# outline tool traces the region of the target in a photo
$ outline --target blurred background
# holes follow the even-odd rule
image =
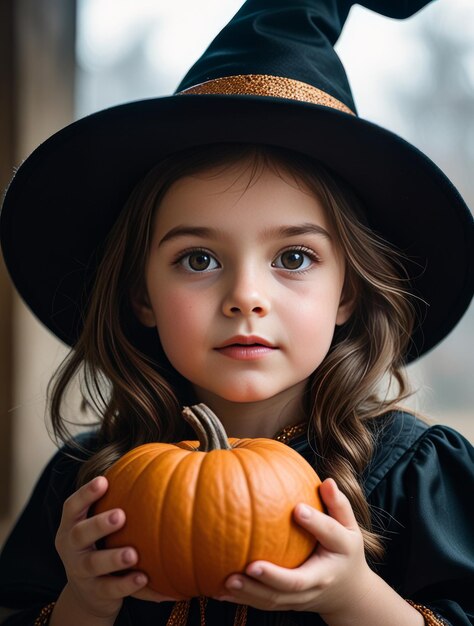
[[[198,58],[212,38],[243,4],[242,0],[1,0],[0,5],[0,183],[3,191],[14,169],[42,140],[78,117],[121,102],[172,93],[191,64]],[[355,5],[337,47],[348,73],[360,116],[391,129],[421,149],[447,173],[470,206],[474,207],[474,3],[470,0],[438,0],[405,22],[390,20]],[[42,468],[55,449],[49,437],[45,420],[45,391],[51,373],[65,355],[67,349],[44,329],[16,296],[0,259],[0,544],[24,504]],[[453,427],[474,442],[474,354],[474,305],[446,341],[409,369],[416,392],[408,404],[414,410]],[[71,394],[69,415],[78,415],[79,397]],[[440,251],[449,262],[449,249]]]

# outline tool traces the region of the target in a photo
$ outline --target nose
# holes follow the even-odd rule
[[[223,313],[228,317],[234,317],[238,315],[249,316],[254,315],[260,317],[267,315],[270,310],[270,302],[269,298],[266,294],[267,289],[263,277],[258,275],[250,269],[246,270],[244,269],[229,277],[229,280],[222,304]]]

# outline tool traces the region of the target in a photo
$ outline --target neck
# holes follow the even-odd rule
[[[277,432],[286,426],[298,424],[307,420],[303,406],[303,393],[306,381],[302,383],[271,398],[255,402],[232,402],[202,389],[195,389],[199,402],[205,403],[215,412],[225,429],[228,437],[245,438],[273,438]]]

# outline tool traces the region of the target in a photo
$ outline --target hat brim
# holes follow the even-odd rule
[[[450,332],[469,305],[474,289],[474,230],[472,216],[458,192],[437,166],[417,149],[396,135],[370,122],[323,106],[270,97],[213,95],[177,95],[125,104],[96,113],[72,124],[54,135],[35,150],[19,169],[7,191],[1,213],[1,240],[6,264],[18,291],[35,315],[60,339],[71,346],[75,343],[82,329],[80,304],[83,300],[84,285],[90,285],[95,271],[93,259],[136,183],[163,157],[186,148],[218,142],[261,143],[296,150],[320,161],[344,179],[355,191],[366,209],[369,226],[410,258],[407,268],[414,292],[427,306],[418,301],[419,317],[407,361],[412,361],[428,351]]]

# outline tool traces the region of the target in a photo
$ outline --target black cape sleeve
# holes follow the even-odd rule
[[[56,534],[61,518],[63,504],[66,498],[76,490],[76,477],[81,461],[71,458],[71,454],[78,454],[73,449],[66,447],[58,451],[51,460],[41,475],[28,502],[4,546],[0,555],[0,607],[16,611],[2,623],[23,625],[32,624],[43,606],[57,599],[66,583],[65,571],[54,544]],[[88,436],[80,438],[83,444],[92,439]]]
[[[455,626],[474,626],[474,447],[461,435],[447,426],[428,427],[409,414],[398,414],[391,426],[366,477],[366,489],[375,524],[385,538],[386,554],[383,563],[376,565],[377,572],[401,595],[429,607],[436,613]]]

